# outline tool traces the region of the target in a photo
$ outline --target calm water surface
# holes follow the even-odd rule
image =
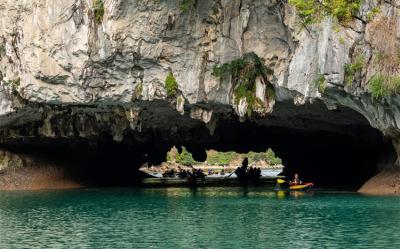
[[[0,248],[183,248],[329,248],[400,248],[400,197],[378,197],[364,196],[352,193],[319,191],[312,193],[276,193],[266,188],[216,187],[191,189],[186,188],[112,189],[99,189],[64,191],[18,192],[0,192]]]

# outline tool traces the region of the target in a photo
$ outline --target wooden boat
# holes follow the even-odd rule
[[[311,189],[314,185],[313,183],[304,183],[302,184],[298,184],[289,186],[289,189],[292,190],[307,190]]]

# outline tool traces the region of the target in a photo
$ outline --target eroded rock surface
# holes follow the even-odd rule
[[[369,125],[377,129],[390,140],[397,141],[400,133],[400,103],[396,94],[377,99],[372,97],[369,83],[376,74],[385,70],[395,75],[399,73],[399,65],[384,62],[380,65],[375,63],[380,57],[381,42],[376,38],[382,35],[382,26],[391,28],[384,38],[397,48],[400,35],[399,1],[365,1],[356,19],[344,26],[329,18],[305,29],[296,14],[296,10],[285,2],[270,0],[202,0],[183,10],[178,0],[104,0],[105,13],[98,22],[91,0],[46,1],[42,0],[1,0],[0,5],[0,129],[2,143],[24,146],[24,140],[34,144],[44,141],[76,140],[95,141],[104,136],[110,137],[112,141],[131,145],[144,144],[148,150],[163,151],[175,143],[185,144],[198,140],[192,147],[193,152],[207,144],[223,143],[225,137],[214,136],[216,130],[228,121],[237,122],[246,120],[264,127],[279,127],[309,131],[327,131],[359,137],[354,128]],[[214,68],[241,58],[250,53],[257,55],[271,72],[255,82],[254,95],[258,106],[250,106],[249,98],[234,98],[238,83],[231,77],[215,77],[212,73]],[[169,73],[173,73],[177,83],[177,95],[169,96],[164,82]],[[350,74],[345,67],[356,63],[362,56],[362,65]],[[373,9],[379,9],[378,13],[371,17]],[[362,115],[349,114],[348,109]],[[400,167],[398,163],[389,163]]]

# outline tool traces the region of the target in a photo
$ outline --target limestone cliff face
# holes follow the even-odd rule
[[[170,71],[174,74],[181,92],[189,103],[206,102],[230,103],[231,85],[229,81],[221,83],[218,78],[211,76],[213,66],[231,61],[247,53],[254,52],[260,57],[265,59],[267,65],[273,69],[274,73],[269,80],[278,86],[295,85],[287,80],[291,58],[295,49],[290,31],[284,22],[286,6],[275,1],[198,1],[196,8],[183,11],[179,8],[179,1],[132,0],[128,1],[105,1],[105,14],[100,24],[94,17],[93,4],[91,0],[68,0],[63,2],[55,1],[1,1],[1,42],[4,49],[1,66],[3,86],[12,81],[19,79],[17,90],[24,99],[36,102],[67,103],[131,102],[137,98],[143,100],[162,99],[166,97],[164,81]],[[10,105],[3,103],[2,113],[9,111]]]
[[[209,0],[193,1],[194,5],[183,9],[178,0],[104,0],[104,14],[98,19],[92,0],[72,0],[56,1],[34,0],[0,0],[0,114],[4,115],[2,123],[3,129],[23,123],[14,113],[33,103],[54,104],[65,107],[75,105],[119,105],[125,107],[125,112],[119,110],[117,116],[126,119],[126,128],[141,133],[145,121],[137,117],[144,110],[152,110],[151,103],[167,102],[182,115],[186,113],[191,119],[203,121],[212,134],[216,125],[215,116],[235,116],[224,108],[232,106],[235,114],[244,118],[249,104],[246,98],[235,96],[235,84],[232,78],[226,77],[221,79],[212,75],[213,68],[252,53],[256,54],[272,72],[263,78],[258,78],[255,87],[255,96],[262,101],[261,108],[254,108],[255,114],[253,119],[262,122],[277,116],[292,117],[278,106],[283,103],[290,103],[295,106],[306,106],[319,102],[324,103],[327,109],[334,111],[344,107],[360,113],[375,127],[396,142],[400,137],[400,100],[395,94],[379,99],[372,98],[368,84],[373,76],[382,69],[373,62],[380,56],[375,52],[380,45],[375,39],[383,34],[376,33],[380,20],[390,20],[391,25],[385,39],[394,43],[393,47],[397,48],[400,37],[399,1],[365,1],[357,18],[343,27],[329,18],[320,23],[305,28],[300,22],[295,9],[284,1],[266,0]],[[39,123],[31,136],[55,137],[58,133],[54,132],[55,122]],[[169,73],[173,74],[178,85],[177,95],[168,96],[165,81]],[[349,74],[345,66],[355,64],[362,55],[362,66]],[[116,141],[122,141],[124,128],[118,127],[117,132],[109,128]],[[90,136],[84,133],[85,128],[80,127],[78,133],[59,132],[66,138],[71,134],[81,137]],[[54,113],[45,117],[36,114],[30,119],[25,115],[26,120],[50,120]],[[325,113],[309,113],[305,114],[318,120],[324,119]],[[273,86],[274,92],[272,99],[268,92],[268,86]],[[94,122],[109,122],[94,115]],[[15,138],[17,131],[2,133]],[[399,66],[391,69],[392,74],[398,74]],[[158,104],[154,104],[153,109],[163,110]],[[190,126],[192,121],[186,120],[183,125]],[[376,9],[380,9],[375,15],[370,14]],[[156,114],[150,119],[156,123]],[[357,118],[349,122],[359,123]],[[297,116],[295,107],[292,115]]]

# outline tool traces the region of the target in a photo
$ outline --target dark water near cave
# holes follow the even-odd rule
[[[365,196],[353,193],[320,191],[312,193],[276,193],[266,188],[218,187],[192,189],[186,188],[102,189],[58,191],[22,192],[0,192],[0,248],[223,248],[387,248],[400,248],[400,197],[381,197]]]

